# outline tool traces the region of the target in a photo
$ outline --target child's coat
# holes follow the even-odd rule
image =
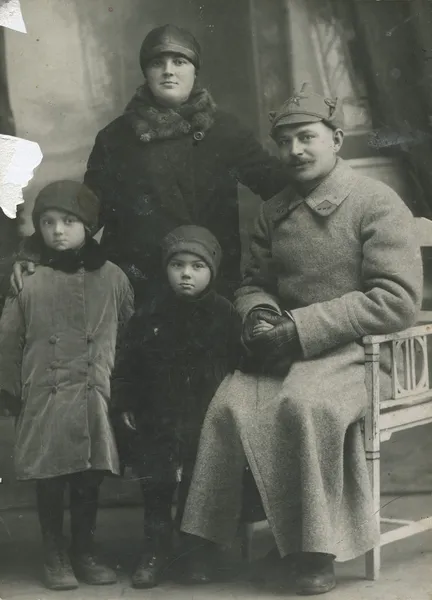
[[[44,266],[38,266],[35,274],[25,279],[24,288],[18,297],[8,299],[0,323],[0,387],[22,401],[17,423],[15,453],[16,478],[23,480],[53,477],[93,469],[119,474],[118,454],[109,418],[110,376],[114,361],[118,325],[128,320],[133,313],[133,293],[126,275],[114,264],[107,262],[99,269],[87,272],[82,268],[75,273],[67,273]]]
[[[202,424],[208,405],[225,376],[236,368],[239,359],[241,322],[239,316],[230,302],[212,290],[198,300],[179,299],[168,290],[143,304],[129,324],[118,358],[113,380],[113,402],[117,411],[133,411],[137,422],[138,435],[130,450],[132,455],[124,456],[125,462],[133,465],[141,477],[150,483],[171,482],[177,468],[181,463],[184,469],[192,468]]]

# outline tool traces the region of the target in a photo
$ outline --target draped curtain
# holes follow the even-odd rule
[[[0,133],[8,135],[15,135],[15,129],[12,112],[10,105],[7,78],[5,54],[5,43],[4,28],[0,26]]]
[[[369,144],[401,159],[408,175],[412,193],[412,209],[416,216],[432,217],[432,135],[431,126],[432,104],[431,81],[432,57],[431,6],[429,0],[416,0],[408,2],[365,2],[351,0],[353,19],[363,50],[359,57],[367,81],[373,116],[374,132]]]

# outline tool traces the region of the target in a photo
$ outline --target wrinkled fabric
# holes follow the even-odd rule
[[[414,325],[420,306],[422,291],[422,265],[412,215],[395,192],[382,183],[357,174],[339,159],[334,170],[309,196],[303,199],[288,189],[263,205],[252,237],[251,257],[242,287],[238,290],[236,306],[244,320],[253,308],[265,306],[280,312],[289,310],[296,326],[301,352],[284,379],[237,372],[223,383],[210,406],[203,427],[195,471],[182,526],[184,531],[221,543],[228,543],[235,533],[241,504],[241,489],[244,466],[248,463],[256,481],[269,523],[282,556],[295,552],[316,552],[332,554],[339,560],[349,560],[375,546],[378,536],[359,420],[365,415],[366,405],[364,350],[360,341],[363,335],[396,331]]]
[[[38,266],[34,275],[27,277],[22,291],[19,296],[8,299],[0,323],[0,386],[16,398],[21,407],[16,428],[15,469],[17,478],[22,480],[55,477],[91,469],[119,473],[118,455],[109,417],[110,389],[110,375],[113,367],[118,328],[129,319],[133,310],[133,292],[125,274],[112,263],[106,262],[100,270],[88,272],[81,268],[75,273],[67,273],[44,266]]]

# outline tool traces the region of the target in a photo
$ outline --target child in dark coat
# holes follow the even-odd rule
[[[115,583],[117,574],[98,559],[94,551],[93,540],[98,504],[98,491],[105,474],[119,474],[119,461],[113,429],[109,417],[110,377],[114,359],[118,329],[133,313],[133,292],[127,277],[118,267],[106,260],[99,246],[87,232],[97,224],[99,202],[91,191],[72,181],[53,182],[42,190],[36,199],[33,215],[35,230],[34,243],[41,258],[34,275],[28,278],[20,294],[7,300],[0,323],[0,382],[2,407],[17,417],[15,450],[15,470],[18,480],[36,480],[37,504],[45,551],[44,571],[46,587],[57,590],[77,588],[77,578],[93,585]],[[63,499],[66,485],[70,487],[70,504],[72,543],[70,555],[72,566],[63,540]]]
[[[182,226],[171,232],[163,241],[163,264],[166,270],[167,280],[160,293],[139,309],[129,324],[123,346],[120,350],[112,387],[114,404],[124,426],[136,434],[129,445],[126,460],[134,469],[140,479],[145,507],[145,529],[146,549],[132,578],[134,587],[151,587],[157,584],[171,550],[173,497],[177,487],[177,477],[181,469],[176,520],[180,522],[193,470],[202,423],[208,406],[222,380],[237,367],[241,324],[238,315],[229,301],[215,292],[213,286],[221,258],[221,249],[217,240],[209,230],[196,226]]]

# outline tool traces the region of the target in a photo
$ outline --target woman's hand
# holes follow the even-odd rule
[[[121,413],[121,419],[126,428],[132,431],[136,431],[136,423],[134,414],[130,411],[126,411],[126,412]]]
[[[10,283],[13,293],[16,295],[22,290],[23,286],[23,274],[32,275],[35,271],[35,263],[31,261],[23,260],[14,263],[13,267],[13,271],[10,279]]]

